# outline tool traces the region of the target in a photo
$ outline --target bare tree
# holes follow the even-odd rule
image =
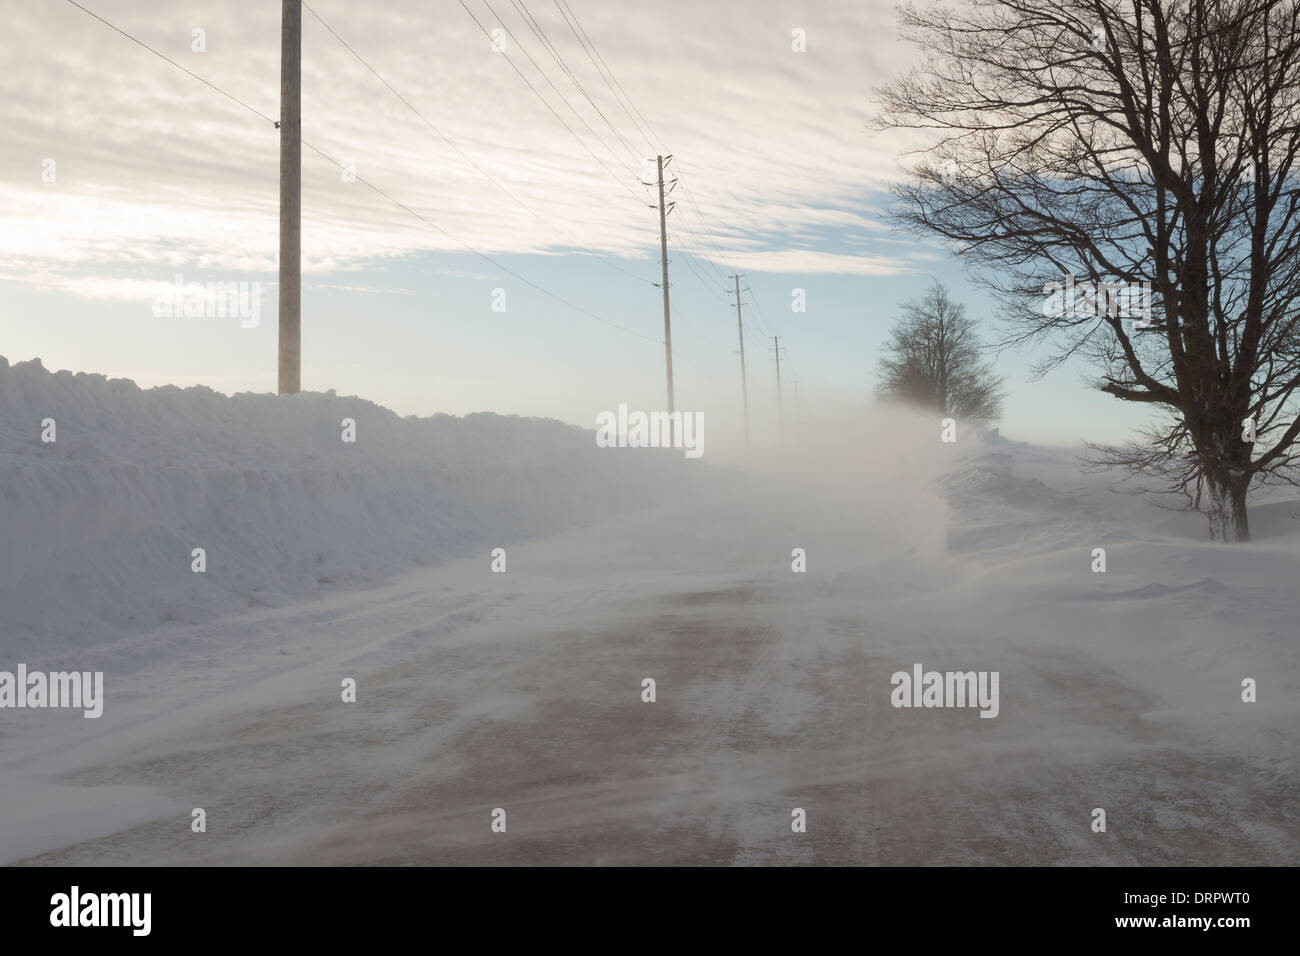
[[[897,215],[910,229],[946,240],[1004,300],[1012,317],[1005,343],[1048,345],[1041,373],[1077,354],[1096,360],[1098,389],[1127,402],[1145,403],[1157,414],[1144,439],[1122,447],[1098,447],[1099,462],[1156,478],[1208,514],[1211,538],[1248,540],[1247,494],[1264,483],[1297,480],[1297,389],[1300,385],[1300,201],[1294,165],[1300,145],[1300,14],[1295,3],[1268,0],[970,0],[957,7],[904,8],[903,34],[927,51],[923,66],[885,87],[882,127],[925,130],[938,141],[932,157],[915,168],[913,180],[897,189]],[[1129,308],[1116,307],[1114,290],[1130,292]]]
[[[1002,395],[999,390],[1002,380],[993,375],[991,365],[982,362],[975,321],[968,317],[963,306],[953,301],[943,285],[935,281],[923,298],[905,303],[902,317],[893,325],[880,362],[878,394],[959,419],[987,423],[999,417]]]

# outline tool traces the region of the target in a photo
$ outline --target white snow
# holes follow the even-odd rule
[[[194,623],[248,607],[272,607],[343,588],[373,585],[415,565],[430,564],[644,508],[660,490],[672,491],[681,465],[666,452],[647,450],[635,461],[597,449],[589,432],[556,422],[491,415],[404,419],[373,403],[332,394],[224,396],[205,388],[141,390],[130,381],[44,370],[38,360],[12,365],[0,359],[0,649],[34,658],[170,623]],[[190,568],[195,547],[206,550],[206,572],[198,575]],[[357,422],[357,442],[342,441],[344,418]],[[54,420],[56,442],[41,442],[44,420]]]
[[[957,445],[940,444],[938,423],[898,413],[823,416],[821,428],[790,426],[786,452],[742,470],[638,449],[597,449],[592,433],[550,422],[482,416],[406,421],[357,398],[222,396],[206,390],[155,390],[25,366],[0,367],[0,664],[105,670],[105,715],[0,710],[0,860],[51,863],[829,862],[890,863],[1289,863],[1300,848],[1296,732],[1300,719],[1300,522],[1294,493],[1255,502],[1250,546],[1207,544],[1203,519],[1106,491],[1106,477],[1080,473],[1075,449],[1044,449],[960,431]],[[1000,715],[890,708],[890,673],[919,663],[937,670],[1000,671]],[[510,813],[508,835],[490,833],[489,812],[500,805]],[[207,545],[209,573],[190,573],[189,548]],[[338,442],[339,419],[358,419],[358,446]],[[58,445],[39,445],[41,418],[58,420]],[[507,546],[509,572],[491,574],[487,552]],[[790,808],[807,808],[808,834],[791,834]],[[1108,833],[1089,831],[1091,808],[1107,808]],[[358,680],[358,703],[340,702],[341,678]],[[190,832],[192,808],[208,810],[208,833]],[[1244,677],[1258,680],[1258,703],[1240,701]],[[791,573],[792,548],[806,549],[808,573]],[[1107,573],[1090,572],[1094,547],[1107,549]],[[657,702],[640,701],[645,676],[657,680]]]

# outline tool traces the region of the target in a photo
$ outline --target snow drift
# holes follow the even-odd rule
[[[371,403],[329,395],[223,397],[205,389],[160,389],[0,363],[0,666],[103,671],[106,704],[98,720],[69,709],[8,710],[0,728],[0,862],[97,865],[514,863],[1275,864],[1296,858],[1300,658],[1295,582],[1300,575],[1300,502],[1286,492],[1253,505],[1259,540],[1245,547],[1205,543],[1203,519],[1108,491],[1109,477],[1080,473],[1077,449],[1040,448],[960,429],[956,444],[940,443],[938,421],[899,410],[840,410],[788,423],[782,447],[732,472],[670,452],[599,450],[592,432],[551,422],[484,415],[403,420]],[[916,667],[1000,674],[999,716],[891,706],[891,674]],[[509,799],[511,839],[490,833],[485,810]],[[793,805],[814,808],[809,839],[789,839]],[[197,839],[189,827],[193,807],[208,808],[212,831]],[[490,573],[489,550],[508,548],[509,574]],[[1108,809],[1111,832],[1090,830],[1091,808]],[[192,548],[207,548],[208,572],[190,571]],[[57,420],[57,444],[40,443],[42,419]],[[357,444],[340,442],[341,419],[356,419]],[[356,678],[357,703],[340,699],[341,678]],[[653,708],[640,696],[646,675],[658,681]]]
[[[8,652],[54,649],[172,622],[192,623],[253,605],[277,604],[344,587],[370,585],[409,567],[481,552],[486,563],[492,548],[652,507],[698,465],[669,450],[638,449],[633,454],[609,454],[596,447],[591,433],[556,421],[484,414],[403,418],[369,401],[327,393],[223,395],[205,387],[141,389],[129,380],[45,370],[37,359],[12,365],[0,356],[0,646]],[[356,421],[356,443],[342,441],[342,421]],[[195,548],[206,551],[206,573],[191,570]],[[54,420],[55,442],[42,443],[42,421]]]

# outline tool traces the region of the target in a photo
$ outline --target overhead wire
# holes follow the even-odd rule
[[[637,275],[602,255],[582,250],[579,242],[557,227],[517,196],[483,168],[436,125],[431,121],[398,90],[318,13],[304,0],[302,4],[340,44],[370,71],[401,102],[423,123],[432,130],[472,167],[519,206],[527,211],[582,254],[600,260],[610,267],[646,284],[654,285],[653,281]]]
[[[615,173],[609,167],[569,126],[513,61],[505,50],[501,49],[499,53],[531,89],[534,94],[605,170],[610,176],[636,198],[635,193],[628,184]],[[480,0],[505,31],[507,35],[524,54],[538,72],[557,94],[561,100],[605,149],[609,150],[608,146],[557,88],[546,73],[538,65],[526,48],[517,40],[492,7],[489,0]],[[463,0],[457,0],[488,39],[492,39],[491,34],[476,17]],[[639,174],[622,163],[634,178]],[[621,158],[615,156],[616,160],[622,162]]]
[[[300,139],[302,145],[340,169],[349,171],[360,182],[431,228],[502,271],[565,306],[592,319],[630,335],[658,344],[663,342],[609,320],[560,296],[470,245],[363,177],[354,173],[345,165],[304,139]],[[207,86],[278,128],[278,122],[212,82],[181,65],[153,47],[90,10],[75,0],[66,1],[181,71],[202,82]]]

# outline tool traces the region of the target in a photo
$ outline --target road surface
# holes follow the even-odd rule
[[[851,529],[825,528],[804,575],[791,572],[789,528],[740,528],[696,513],[689,523],[637,520],[510,547],[507,573],[491,574],[487,556],[412,573],[385,587],[304,604],[259,608],[235,619],[169,631],[108,671],[109,697],[103,719],[36,723],[9,757],[8,807],[26,806],[0,834],[7,859],[24,864],[273,864],[342,865],[635,864],[1092,865],[1293,863],[1300,840],[1300,782],[1293,750],[1273,748],[1269,721],[1241,730],[1258,748],[1204,730],[1222,724],[1224,706],[1174,708],[1152,688],[1138,659],[1078,640],[1085,624],[1046,617],[1027,625],[1013,595],[994,599],[968,567],[913,551],[875,555]],[[918,663],[935,670],[998,670],[1000,714],[983,720],[975,709],[899,709],[890,705],[890,675]],[[1113,605],[1076,605],[1089,627],[1116,628]],[[341,681],[357,680],[357,703],[342,702]],[[1094,807],[1107,810],[1107,832],[1092,832]],[[206,832],[191,831],[192,809],[206,812]],[[655,680],[655,702],[642,701],[644,678]],[[495,809],[505,810],[505,833],[492,830]],[[807,816],[805,833],[791,827],[797,807]]]

